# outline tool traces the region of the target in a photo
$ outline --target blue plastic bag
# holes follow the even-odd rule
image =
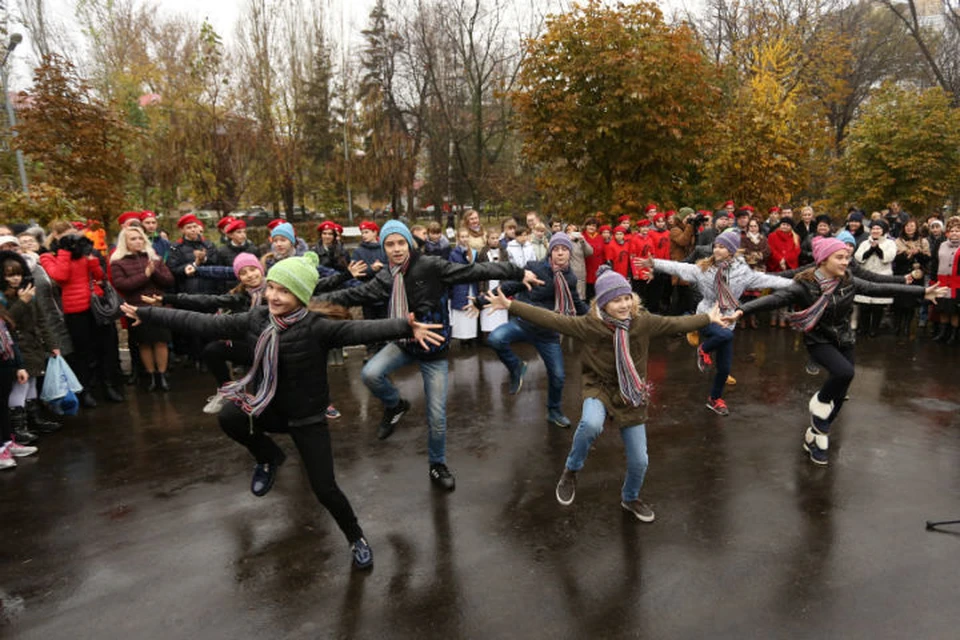
[[[73,393],[76,402],[76,394],[83,390],[83,386],[79,382],[74,373],[62,356],[53,356],[48,358],[44,383],[39,397],[43,401],[51,405]]]

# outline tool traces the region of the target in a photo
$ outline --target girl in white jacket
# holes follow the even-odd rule
[[[854,256],[864,269],[882,275],[893,275],[893,264],[897,251],[895,241],[887,237],[887,224],[883,219],[871,221],[868,238],[859,245]],[[857,295],[854,300],[858,305],[859,310],[858,325],[861,335],[865,334],[871,337],[876,336],[883,314],[884,307],[893,302],[893,298],[886,297],[880,298],[863,295]]]

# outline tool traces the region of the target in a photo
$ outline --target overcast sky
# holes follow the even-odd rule
[[[237,22],[248,0],[155,0],[161,12],[168,15],[184,15],[200,20],[207,19],[226,41],[233,40]],[[369,13],[376,0],[323,0],[330,22],[334,27],[333,39],[340,41],[341,20],[345,32],[354,37],[365,27]],[[10,86],[13,91],[23,89],[31,85],[32,69],[36,62],[29,40],[29,34],[13,22],[15,11],[11,11],[10,30],[23,32],[24,42],[10,55],[11,67]],[[75,0],[47,0],[52,22],[69,30],[77,23],[74,14]],[[702,0],[656,0],[662,9],[669,17],[676,9],[687,10],[694,9],[701,5]],[[541,0],[545,6],[564,4],[569,5],[571,0]],[[18,5],[17,0],[7,0],[11,7]]]

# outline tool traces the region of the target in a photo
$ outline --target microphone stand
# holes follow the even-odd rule
[[[934,530],[938,527],[948,525],[953,525],[960,524],[960,520],[949,520],[947,521],[939,521],[935,522],[929,521],[926,522],[926,530],[930,531]]]

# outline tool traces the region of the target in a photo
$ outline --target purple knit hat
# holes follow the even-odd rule
[[[263,275],[264,269],[258,258],[253,254],[244,252],[237,255],[233,263],[233,270],[236,276],[239,280],[240,272],[244,267],[253,266],[257,268]]]
[[[602,310],[611,300],[623,295],[632,294],[632,289],[630,285],[624,277],[605,264],[598,269],[595,287],[597,307]]]
[[[566,233],[560,232],[555,232],[550,238],[548,246],[548,255],[550,255],[556,246],[565,246],[572,254],[573,246],[571,239]]]
[[[845,251],[849,249],[844,241],[835,237],[818,237],[813,238],[811,242],[812,246],[812,253],[815,264],[819,265],[833,254],[841,250]]]
[[[739,250],[741,241],[741,235],[739,229],[733,229],[729,231],[725,231],[715,238],[714,245],[720,245],[728,250],[731,254],[735,254]]]

